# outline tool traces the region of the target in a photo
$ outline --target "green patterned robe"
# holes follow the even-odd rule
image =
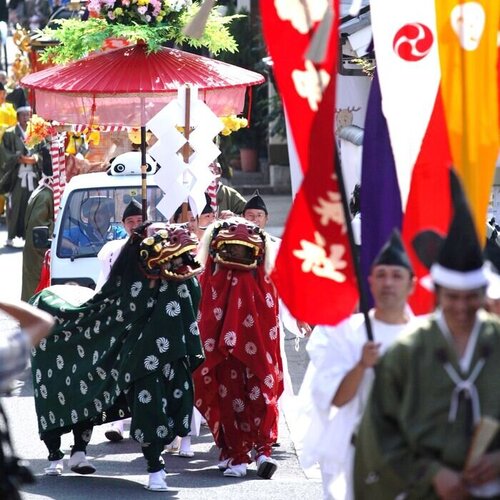
[[[382,500],[400,498],[411,500],[427,500],[438,499],[432,485],[433,477],[443,465],[459,472],[463,469],[471,439],[466,430],[466,409],[462,400],[459,404],[456,419],[449,422],[450,402],[455,385],[444,369],[443,359],[448,360],[457,373],[461,373],[455,351],[441,332],[435,319],[431,317],[416,331],[397,341],[387,352],[377,368],[375,381],[365,413],[357,436],[354,479],[355,485],[355,498],[361,500]],[[462,373],[463,379],[468,377],[482,356],[486,361],[475,383],[479,396],[481,415],[500,419],[500,393],[498,386],[500,371],[500,323],[497,317],[480,310],[479,317],[482,322],[468,373]],[[492,442],[489,450],[500,450],[500,432]]]
[[[83,300],[66,295],[78,295],[80,287],[68,286],[47,288],[34,297],[32,303],[56,316],[56,326],[49,337],[43,340],[33,352],[32,365],[35,399],[40,434],[43,439],[54,433],[68,432],[73,424],[88,420],[96,424],[107,422],[128,416],[128,407],[132,417],[131,436],[141,443],[159,442],[165,444],[171,442],[176,435],[185,436],[189,433],[193,404],[193,387],[191,373],[204,359],[196,320],[200,291],[198,281],[193,278],[182,282],[152,281],[145,279],[135,261],[126,264],[127,271],[122,275],[111,277],[99,293],[80,305]],[[60,289],[66,293],[65,298],[61,297]]]

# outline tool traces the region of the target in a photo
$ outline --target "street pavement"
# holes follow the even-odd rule
[[[11,434],[15,449],[19,456],[28,460],[37,480],[35,484],[22,487],[22,500],[40,500],[137,499],[156,497],[182,499],[219,499],[250,498],[259,500],[304,499],[321,499],[321,485],[318,473],[305,473],[300,467],[286,420],[282,415],[280,419],[279,438],[280,445],[273,453],[279,464],[278,470],[271,480],[263,480],[256,475],[254,464],[250,465],[246,479],[224,478],[216,467],[218,459],[217,452],[208,428],[202,426],[201,435],[193,438],[194,458],[188,459],[164,452],[169,490],[165,493],[154,493],[146,491],[142,486],[148,482],[145,463],[136,441],[126,439],[119,443],[111,443],[106,440],[103,427],[96,427],[87,452],[98,471],[90,476],[80,476],[67,470],[62,477],[45,477],[42,471],[47,464],[45,447],[38,437],[30,373],[28,369],[14,396],[3,398],[3,403],[10,420]],[[22,249],[2,247],[6,239],[5,226],[0,226],[0,271],[5,284],[0,290],[0,299],[15,299],[19,297],[21,288]],[[299,350],[295,350],[295,338],[286,332],[285,346],[295,394],[298,390],[307,364],[307,357],[302,340]],[[291,196],[263,196],[270,212],[269,232],[275,236],[281,236],[291,201]],[[69,455],[71,440],[70,435],[64,435],[61,448]]]

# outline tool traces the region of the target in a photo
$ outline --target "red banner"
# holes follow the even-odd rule
[[[261,0],[260,4],[265,39],[271,56],[279,91],[283,100],[304,178],[291,209],[272,276],[280,296],[295,317],[311,324],[335,324],[353,312],[358,299],[354,269],[347,234],[340,193],[334,168],[335,155],[334,122],[336,67],[338,39],[338,0],[326,1],[311,0],[293,3],[267,0]],[[320,23],[328,13],[327,8],[333,8],[333,21],[327,32],[322,25],[322,33],[327,35],[327,53],[323,63],[317,64],[306,58],[306,53]]]

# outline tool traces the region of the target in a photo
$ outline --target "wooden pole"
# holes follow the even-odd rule
[[[189,138],[190,136],[190,113],[191,93],[191,89],[189,85],[186,85],[185,90],[185,105],[184,128],[184,136],[186,140],[186,144],[183,146],[182,151],[183,159],[186,164],[189,162],[190,152]],[[187,200],[182,204],[181,222],[188,222],[188,208],[189,208]]]
[[[147,172],[146,149],[147,146],[146,141],[146,127],[141,125],[141,144],[140,148],[141,152],[141,192],[142,210],[142,214],[143,222],[147,221]]]
[[[360,301],[360,310],[364,317],[367,338],[370,342],[374,340],[372,325],[369,315],[368,303],[362,280],[360,266],[358,257],[356,253],[350,214],[342,170],[337,151],[335,147],[335,164],[334,169],[336,174],[343,207],[344,214],[347,230],[350,249],[356,277]]]

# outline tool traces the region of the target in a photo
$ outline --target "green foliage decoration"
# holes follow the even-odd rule
[[[58,29],[48,28],[42,31],[43,35],[59,42],[59,44],[48,47],[41,53],[41,61],[61,64],[80,59],[97,50],[101,49],[106,39],[111,38],[120,38],[125,39],[132,43],[143,41],[147,46],[149,52],[156,52],[167,42],[172,42],[178,45],[185,44],[195,48],[207,48],[212,54],[216,55],[223,51],[233,53],[238,52],[238,46],[228,27],[231,21],[239,16],[220,16],[215,8],[211,11],[203,36],[198,39],[187,37],[182,31],[199,9],[199,5],[194,3],[175,16],[169,15],[168,22],[152,24],[142,24],[135,21],[125,24],[110,21],[104,18],[90,18],[84,21],[77,19],[68,19],[55,21],[58,25]]]

